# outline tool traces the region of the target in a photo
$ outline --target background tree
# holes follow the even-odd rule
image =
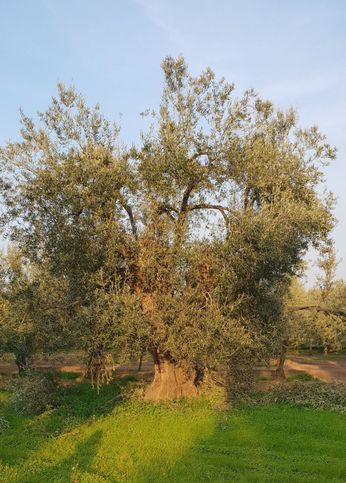
[[[310,299],[317,305],[340,309],[345,308],[342,301],[337,299],[336,286],[337,286],[335,277],[338,263],[334,247],[332,240],[328,240],[320,249],[320,256],[317,263],[321,273],[317,280],[317,287],[310,291]],[[340,350],[342,347],[342,339],[345,335],[346,331],[346,318],[335,313],[331,313],[319,311],[313,314],[316,328],[316,334],[320,343],[323,347],[325,352],[333,350]]]
[[[16,253],[10,253],[6,264],[2,259],[1,272],[1,297],[0,348],[2,352],[12,352],[15,356],[15,361],[18,368],[19,375],[24,375],[27,365],[27,360],[34,351],[34,334],[33,323],[29,316],[30,310],[30,305],[34,302],[30,288],[31,284],[26,273],[23,272],[23,268]]]
[[[308,344],[312,355],[313,346],[323,347],[325,352],[332,350],[336,351],[342,349],[346,331],[346,324],[345,283],[341,280],[335,281],[336,269],[338,264],[332,239],[327,239],[320,245],[320,252],[317,263],[321,273],[317,278],[315,287],[309,290],[305,289],[304,284],[297,278],[293,278],[286,299],[286,308],[284,312],[285,322],[282,343],[282,347],[276,372],[278,377],[285,377],[284,366],[288,349],[297,349],[302,346]]]
[[[283,320],[283,330],[281,336],[281,348],[278,360],[278,364],[275,373],[276,377],[281,378],[285,378],[285,372],[284,367],[288,350],[297,349],[307,341],[311,342],[316,335],[316,329],[314,321],[310,311],[290,311],[291,306],[304,306],[311,305],[311,301],[302,281],[297,277],[293,277],[285,298],[285,309],[282,314]]]
[[[79,309],[69,318],[70,332],[91,350],[90,363],[98,373],[104,371],[103,353],[112,348],[121,356],[128,356],[145,348],[152,354],[155,364],[155,378],[147,393],[149,400],[194,395],[205,371],[230,368],[233,376],[241,368],[278,350],[283,328],[283,301],[291,276],[299,272],[302,258],[308,248],[326,238],[333,225],[332,197],[322,198],[317,189],[323,178],[321,165],[336,154],[316,128],[298,129],[295,111],[276,111],[270,102],[262,100],[251,90],[238,99],[234,95],[234,86],[222,79],[218,82],[209,68],[196,78],[189,74],[184,59],[167,57],[162,64],[165,80],[159,112],[153,114],[152,127],[142,137],[142,144],[127,151],[118,144],[118,129],[103,118],[98,108],[89,109],[80,95],[60,85],[58,96],[47,111],[39,116],[39,124],[22,115],[22,142],[8,144],[1,152],[3,172],[2,192],[8,233],[16,241],[27,258],[36,263],[47,261],[51,275],[67,280],[66,304],[77,302]]]
[[[71,345],[71,338],[67,338],[65,333],[66,321],[69,315],[67,308],[63,307],[66,287],[64,281],[52,277],[49,270],[45,270],[44,266],[38,267],[25,260],[17,249],[11,248],[6,256],[2,256],[1,262],[0,315],[0,352],[12,352],[15,356],[15,360],[20,376],[25,374],[31,356],[39,350],[47,352],[67,346],[67,340]]]

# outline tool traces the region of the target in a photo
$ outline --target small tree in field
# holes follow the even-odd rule
[[[321,248],[318,264],[321,273],[317,280],[317,286],[310,291],[310,297],[321,306],[340,308],[346,308],[342,300],[338,300],[338,295],[343,282],[337,283],[335,277],[338,263],[332,240],[328,240]],[[338,314],[319,312],[313,314],[317,336],[326,353],[331,350],[339,350],[342,346],[342,340],[346,333],[346,320],[345,315],[341,316]]]
[[[290,309],[293,306],[306,306],[308,303],[308,295],[302,282],[297,277],[293,277],[284,299],[285,301],[285,309],[282,314],[282,321],[281,348],[278,360],[278,364],[275,373],[276,377],[281,378],[285,378],[285,372],[284,368],[286,360],[287,352],[290,348],[296,348],[305,342],[309,335],[310,323],[311,315],[309,311],[301,311],[291,312]]]
[[[112,349],[127,357],[148,349],[155,363],[155,376],[146,398],[156,399],[195,395],[206,370],[228,368],[232,371],[276,350],[280,339],[283,299],[291,276],[297,272],[307,248],[326,237],[333,225],[331,213],[332,197],[319,197],[317,187],[323,179],[320,165],[334,157],[334,151],[315,127],[306,130],[298,129],[296,114],[291,110],[284,112],[275,110],[270,102],[262,100],[251,90],[238,99],[234,95],[234,86],[222,79],[218,82],[209,68],[196,78],[189,74],[184,60],[167,57],[162,64],[165,78],[160,108],[153,116],[152,125],[139,146],[126,150],[118,142],[118,130],[101,115],[99,108],[89,109],[80,95],[62,85],[47,112],[39,114],[39,123],[22,116],[22,141],[8,144],[1,152],[3,175],[2,190],[7,230],[29,260],[36,263],[47,262],[52,276],[62,277],[68,285],[68,302],[78,301],[78,308],[69,320],[70,333],[90,349],[90,364],[102,369],[102,358],[105,351]]]
[[[33,322],[30,317],[31,305],[34,302],[32,298],[31,283],[28,276],[24,271],[16,252],[11,252],[7,258],[1,260],[1,281],[0,324],[0,352],[12,352],[15,357],[15,362],[17,366],[19,375],[24,375],[27,367],[28,358],[31,356],[34,350],[34,333]]]
[[[0,352],[13,352],[19,375],[25,375],[29,359],[38,349],[48,352],[67,345],[65,329],[65,322],[69,315],[67,308],[63,306],[66,295],[64,280],[54,277],[43,266],[39,267],[29,263],[23,258],[18,250],[11,249],[6,256],[2,257],[0,261]]]

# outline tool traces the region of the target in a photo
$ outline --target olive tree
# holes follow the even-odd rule
[[[59,348],[71,346],[71,337],[67,339],[65,327],[72,308],[64,306],[66,295],[66,282],[60,277],[52,276],[49,270],[45,269],[45,264],[39,267],[25,259],[17,249],[11,247],[6,255],[2,255],[0,262],[0,352],[10,352],[14,354],[19,376],[26,375],[29,361],[36,351],[53,351]]]
[[[141,136],[141,141],[127,150],[120,142],[118,129],[103,117],[98,106],[91,109],[73,89],[59,85],[58,94],[46,112],[40,113],[37,121],[22,115],[22,141],[7,144],[1,151],[4,222],[7,232],[29,259],[36,263],[48,262],[52,276],[63,277],[67,284],[66,304],[77,303],[69,321],[71,334],[90,350],[90,365],[101,373],[103,353],[112,348],[120,357],[149,351],[155,363],[155,377],[146,395],[149,400],[195,395],[206,371],[226,369],[234,374],[248,363],[277,350],[283,328],[282,323],[283,298],[291,277],[299,271],[306,250],[326,238],[333,225],[332,197],[319,195],[323,177],[322,166],[336,155],[316,128],[299,129],[295,112],[278,110],[251,90],[236,98],[233,84],[217,79],[209,68],[196,77],[189,74],[184,58],[163,60],[164,84],[159,110],[147,112],[152,117],[150,128]]]
[[[317,279],[316,287],[309,291],[310,299],[318,306],[326,307],[333,310],[322,311],[312,310],[311,316],[313,319],[315,327],[315,337],[323,347],[326,353],[332,350],[340,350],[342,347],[342,341],[346,333],[346,319],[345,304],[339,297],[342,292],[343,282],[336,280],[336,270],[339,263],[336,256],[334,245],[332,240],[327,240],[327,242],[321,246],[320,253],[318,260],[318,266],[320,270],[320,275]]]
[[[292,278],[290,287],[285,298],[285,309],[282,315],[285,319],[281,350],[276,373],[277,377],[285,377],[284,366],[288,349],[296,349],[304,344],[309,344],[311,354],[313,344],[322,346],[325,352],[341,349],[346,333],[346,320],[345,285],[343,281],[335,279],[338,263],[332,239],[328,238],[320,245],[317,263],[320,273],[316,280],[315,286],[309,290],[305,288],[303,283],[296,277]]]

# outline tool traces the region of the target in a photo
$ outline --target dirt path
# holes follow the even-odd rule
[[[325,382],[338,381],[342,382],[346,384],[346,356],[295,356],[291,355],[287,360],[285,366],[286,375],[289,376],[306,373],[318,378]],[[44,370],[55,370],[65,372],[78,372],[82,373],[86,370],[84,364],[80,364],[84,357],[82,353],[76,352],[56,355],[45,357],[38,359],[34,365],[37,369]],[[149,360],[144,360],[141,371],[138,373],[138,361],[126,365],[116,366],[116,372],[121,375],[128,374],[138,375],[147,378],[151,376],[153,372],[153,363]],[[0,357],[0,373],[7,374],[16,374],[17,370],[12,356]],[[259,376],[271,377],[273,374],[273,369],[262,368],[258,370]]]
[[[294,375],[302,373],[306,373],[318,378],[326,382],[338,381],[341,382],[346,383],[346,357],[341,356],[336,358],[331,359],[314,357],[315,356],[291,356],[286,362],[286,376]]]
[[[83,361],[86,355],[81,352],[73,352],[71,353],[62,353],[44,356],[38,356],[33,362],[33,367],[38,370],[47,371],[85,373],[86,367]],[[130,374],[143,375],[152,374],[154,370],[154,366],[152,360],[144,360],[142,363],[141,371],[138,371],[138,367],[139,361],[134,361],[130,363],[121,365],[117,364],[115,366],[115,371],[120,375]],[[12,354],[6,354],[0,358],[0,373],[8,375],[17,374],[17,368]]]

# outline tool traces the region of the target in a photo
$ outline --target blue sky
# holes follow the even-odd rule
[[[253,86],[263,97],[273,100],[278,107],[294,106],[299,112],[302,125],[318,124],[330,142],[338,148],[338,160],[326,169],[328,187],[339,197],[336,213],[339,222],[334,234],[339,257],[343,258],[337,275],[346,279],[346,1],[342,0],[274,0],[75,0],[0,0],[0,90],[1,94],[0,141],[18,137],[18,111],[21,106],[29,116],[46,107],[58,81],[72,84],[87,97],[90,103],[100,102],[104,112],[111,118],[121,123],[124,140],[129,143],[138,137],[139,130],[143,125],[139,113],[158,104],[162,82],[160,62],[167,55],[184,54],[193,74],[208,66],[237,85],[238,92]]]

